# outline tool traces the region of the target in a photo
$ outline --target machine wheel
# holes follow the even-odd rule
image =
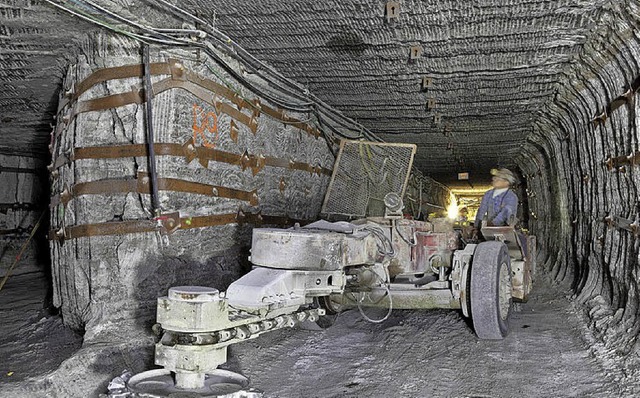
[[[509,333],[509,318],[511,311],[512,290],[510,258],[506,245],[499,241],[480,242],[474,253],[471,266],[470,288],[471,316],[476,334],[481,339],[502,339]]]
[[[177,397],[209,398],[236,396],[241,397],[263,396],[255,390],[248,388],[249,380],[245,377],[239,374],[229,371],[220,369],[216,369],[205,375],[204,386],[199,388],[185,390],[177,387],[175,381],[174,377],[169,369],[155,369],[132,376],[127,383],[127,389],[134,397],[179,398]],[[123,395],[117,393],[114,397]]]

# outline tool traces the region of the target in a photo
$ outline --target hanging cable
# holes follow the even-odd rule
[[[294,96],[300,98],[301,94],[307,101],[311,100],[317,104],[320,112],[323,111],[319,108],[324,108],[328,118],[348,129],[360,130],[364,132],[364,137],[373,141],[383,141],[376,136],[363,126],[356,122],[347,118],[313,95],[305,88],[285,77],[277,71],[254,57],[240,46],[228,36],[207,22],[180,8],[164,0],[152,0],[153,2],[161,4],[168,8],[176,15],[188,18],[201,25],[203,29],[208,31],[213,38],[217,38],[219,42],[229,49],[229,55],[242,59],[244,63],[253,66],[259,76],[269,83]],[[293,93],[283,87],[268,76],[263,75],[260,71],[264,69],[268,71],[285,84],[303,93]],[[361,137],[347,137],[352,139],[356,139]]]
[[[395,252],[391,240],[385,235],[383,230],[379,227],[368,224],[359,229],[361,230],[369,232],[374,235],[377,239],[379,243],[377,246],[379,254],[390,257],[395,257]]]
[[[118,14],[96,4],[89,0],[70,0],[74,3],[80,5],[88,6],[94,9],[94,11],[109,18],[119,21],[140,30],[144,31],[150,35],[159,37],[170,42],[176,39],[156,28],[145,26],[122,16],[123,15]],[[189,45],[178,40],[177,43],[181,43],[185,45]],[[199,31],[197,33],[203,33],[205,32]],[[176,30],[168,30],[172,32]]]
[[[43,218],[47,211],[43,211],[34,227],[33,228],[26,242],[24,243],[14,261],[7,271],[4,277],[0,283],[0,292],[11,275],[11,273],[21,259],[29,243],[30,243],[39,227]]]
[[[383,318],[379,319],[373,319],[366,315],[362,307],[362,304],[368,292],[361,292],[360,299],[356,300],[358,309],[363,318],[368,321],[372,323],[381,323],[388,319],[392,313],[393,307],[393,302],[391,292],[389,286],[390,282],[390,278],[387,266],[383,265],[383,268],[385,272],[385,279],[381,278],[378,274],[374,272],[375,276],[381,281],[380,286],[385,288],[386,293],[382,298],[374,303],[375,304],[379,303],[384,297],[388,297],[389,301],[389,306],[388,310],[386,314]]]
[[[395,229],[398,235],[402,240],[410,246],[413,247],[417,245],[417,240],[415,230],[414,230],[412,238],[412,242],[403,236],[398,227],[398,223],[394,221],[393,223],[395,227]]]
[[[145,43],[152,41],[158,44],[177,46],[184,46],[190,44],[181,41],[173,40],[164,40],[146,36],[139,35],[139,34],[121,29],[97,18],[75,7],[67,5],[59,4],[51,0],[44,0],[48,3],[59,9],[60,9],[77,17],[88,22],[95,24],[138,41]]]
[[[151,202],[153,217],[158,217],[160,208],[159,201],[158,184],[156,168],[155,152],[154,145],[153,114],[152,110],[153,88],[151,80],[150,62],[149,45],[144,43],[143,48],[144,80],[145,108],[145,116],[147,131],[148,164],[151,190]]]
[[[88,0],[71,0],[72,4],[66,1],[45,0],[46,2],[79,18],[146,44],[154,43],[160,45],[202,49],[220,66],[235,79],[257,96],[261,97],[286,110],[302,113],[314,114],[320,125],[325,125],[333,135],[348,139],[365,139],[376,141],[382,141],[360,124],[346,117],[312,94],[307,89],[285,77],[277,71],[251,55],[228,36],[200,18],[164,0],[153,0],[153,3],[158,4],[180,18],[198,24],[200,29],[177,29],[149,27],[107,9]],[[228,55],[236,59],[267,84],[259,87],[242,76],[220,57],[209,43],[183,39],[173,35],[194,35],[201,39],[208,37],[218,42]],[[134,31],[124,29],[101,18],[106,18],[124,24]],[[334,124],[338,125],[349,131],[358,131],[358,134],[347,134],[337,129]],[[277,92],[268,92],[272,86]],[[326,117],[330,122],[323,121]]]
[[[215,60],[221,67],[235,79],[243,83],[243,85],[255,94],[263,97],[285,109],[305,113],[309,112],[311,109],[293,106],[280,99],[275,97],[256,87],[241,76],[229,65],[221,59],[219,57],[216,53],[207,47],[204,51]]]

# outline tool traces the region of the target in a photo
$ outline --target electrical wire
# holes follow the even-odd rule
[[[378,240],[377,247],[379,254],[390,257],[395,257],[395,252],[391,240],[386,236],[381,228],[374,226],[370,225],[366,225],[359,230],[361,230],[369,232],[375,236]]]
[[[81,19],[100,26],[131,38],[138,41],[148,44],[151,42],[158,44],[178,46],[183,46],[188,44],[180,41],[170,40],[163,40],[145,36],[121,29],[97,18],[75,7],[70,8],[66,5],[59,4],[51,0],[43,0],[55,7],[73,15]]]
[[[177,39],[161,34],[162,38],[150,36],[145,36],[121,29],[84,12],[84,11],[72,6],[59,4],[50,0],[44,0],[48,3],[84,20],[88,21],[146,44],[154,43],[159,44],[185,47],[186,46],[201,48],[219,64],[224,67],[235,79],[241,82],[257,95],[264,97],[283,108],[294,111],[308,113],[312,111],[311,107],[305,108],[304,106],[313,104],[313,102],[304,103],[299,106],[293,105],[285,100],[278,98],[273,94],[268,93],[261,89],[256,87],[241,76],[225,62],[219,58],[217,54],[204,44]],[[97,12],[125,23],[151,34],[156,35],[157,32],[151,28],[138,24],[94,4],[87,1],[90,6],[94,6]],[[81,3],[76,0],[76,4]]]
[[[117,28],[102,22],[81,14],[74,11],[51,0],[43,0],[46,2],[56,7],[81,19],[98,25],[129,37],[133,38],[133,39],[142,41],[142,40],[129,32],[121,30]]]
[[[174,5],[167,1],[163,0],[154,0],[154,2],[163,4],[164,5],[170,8],[174,13],[175,14],[176,12],[183,16],[185,16],[203,25],[208,25],[208,23],[207,22],[188,12]]]
[[[241,99],[244,100],[249,107],[256,110],[260,110],[260,108],[252,102],[252,100],[246,97],[238,90],[223,76],[222,76],[206,62],[198,59],[186,57],[184,54],[180,54],[170,51],[165,51],[166,53],[171,54],[193,62],[200,63],[207,67],[207,69],[219,79],[224,85]],[[272,115],[268,113],[263,113],[268,117],[272,118],[280,123],[287,125],[292,125],[302,123],[311,123],[314,119],[311,117],[305,119],[294,121],[285,121]],[[324,135],[322,129],[318,130]]]
[[[356,300],[358,309],[363,318],[369,322],[374,323],[381,323],[388,319],[392,313],[393,307],[393,302],[391,292],[389,286],[390,282],[390,278],[387,266],[383,265],[383,268],[385,272],[385,279],[381,278],[375,271],[374,273],[381,283],[380,286],[384,287],[386,291],[385,295],[381,299],[374,303],[375,304],[379,303],[385,296],[389,298],[389,306],[388,310],[386,314],[383,318],[379,319],[373,319],[366,315],[362,307],[362,304],[367,293],[362,291],[360,299]]]
[[[257,73],[266,81],[295,98],[306,101],[311,105],[315,101],[309,101],[309,94],[308,90],[291,81],[272,68],[255,58],[228,36],[207,22],[180,8],[164,0],[152,0],[152,2],[159,3],[169,8],[174,14],[178,14],[200,24],[204,30],[211,34],[211,36],[219,42],[229,50],[228,54],[242,59],[246,65],[253,67]],[[273,75],[279,78],[283,83],[288,85],[303,93],[301,94],[295,91],[291,91],[269,77],[262,75],[261,70],[267,70]]]
[[[168,8],[174,13],[188,18],[195,22],[201,24],[204,30],[208,30],[211,35],[230,50],[229,54],[237,58],[241,58],[246,64],[254,66],[259,75],[266,81],[293,96],[300,98],[300,93],[291,92],[283,87],[268,76],[265,76],[259,71],[266,70],[285,84],[296,90],[302,91],[302,98],[311,99],[319,107],[329,111],[327,117],[346,128],[358,130],[365,132],[364,137],[376,141],[383,141],[361,125],[347,118],[313,95],[305,88],[285,77],[277,71],[254,57],[240,46],[228,36],[207,22],[180,8],[164,0],[151,0],[152,2],[161,4]],[[353,139],[358,137],[344,137]]]
[[[412,240],[414,241],[412,242],[405,238],[399,230],[397,223],[397,222],[394,221],[393,224],[394,222],[395,229],[397,233],[405,243],[409,244],[408,245],[413,247],[417,245],[417,240],[415,231],[414,229]]]
[[[96,4],[89,0],[70,0],[74,3],[81,5],[87,5],[93,8],[98,13],[136,28],[144,31],[154,36],[158,36],[165,40],[172,41],[176,39],[166,34],[169,33],[184,30],[178,29],[158,29],[142,25],[135,21],[133,21]],[[203,32],[201,31],[189,30],[190,33],[198,33],[198,35],[202,37]],[[183,44],[187,45],[190,43],[185,43]]]
[[[152,0],[153,3],[160,4],[162,8],[171,10],[174,15],[198,24],[203,29],[185,29],[155,28],[146,26],[107,9],[88,0],[55,1],[44,0],[48,3],[79,18],[146,44],[156,44],[168,46],[200,48],[230,75],[253,93],[287,110],[314,115],[320,124],[328,127],[332,134],[347,139],[368,139],[374,141],[382,141],[362,125],[346,117],[310,93],[307,89],[285,77],[277,71],[251,55],[228,36],[204,20],[164,0]],[[194,34],[200,39],[210,38],[220,43],[227,54],[241,62],[268,85],[259,87],[242,76],[220,57],[210,43],[203,43],[172,36],[173,35],[189,35]],[[102,18],[110,19],[125,24],[137,32],[120,28]],[[349,131],[358,131],[358,134],[347,134],[337,129],[333,124],[341,126]],[[280,93],[269,92],[271,87]],[[327,133],[321,128],[323,135]],[[311,115],[308,120],[312,120]]]
[[[263,90],[258,89],[251,83],[238,74],[234,69],[220,58],[213,50],[208,47],[205,47],[205,52],[210,56],[228,73],[235,79],[243,83],[248,89],[256,94],[265,98],[285,109],[304,113],[309,112],[309,109],[297,107],[271,95]]]

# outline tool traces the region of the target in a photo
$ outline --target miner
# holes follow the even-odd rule
[[[491,170],[493,188],[485,193],[475,219],[474,227],[479,229],[482,225],[482,221],[486,221],[486,226],[499,226],[512,225],[516,215],[518,203],[518,197],[510,188],[516,183],[516,176],[508,169],[502,168]]]

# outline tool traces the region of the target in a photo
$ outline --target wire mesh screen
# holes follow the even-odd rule
[[[396,192],[402,197],[404,193],[416,150],[416,146],[412,144],[385,143],[342,140],[333,175],[323,204],[322,213],[328,216],[363,217],[384,216],[385,208],[383,200],[385,195],[390,192]]]

